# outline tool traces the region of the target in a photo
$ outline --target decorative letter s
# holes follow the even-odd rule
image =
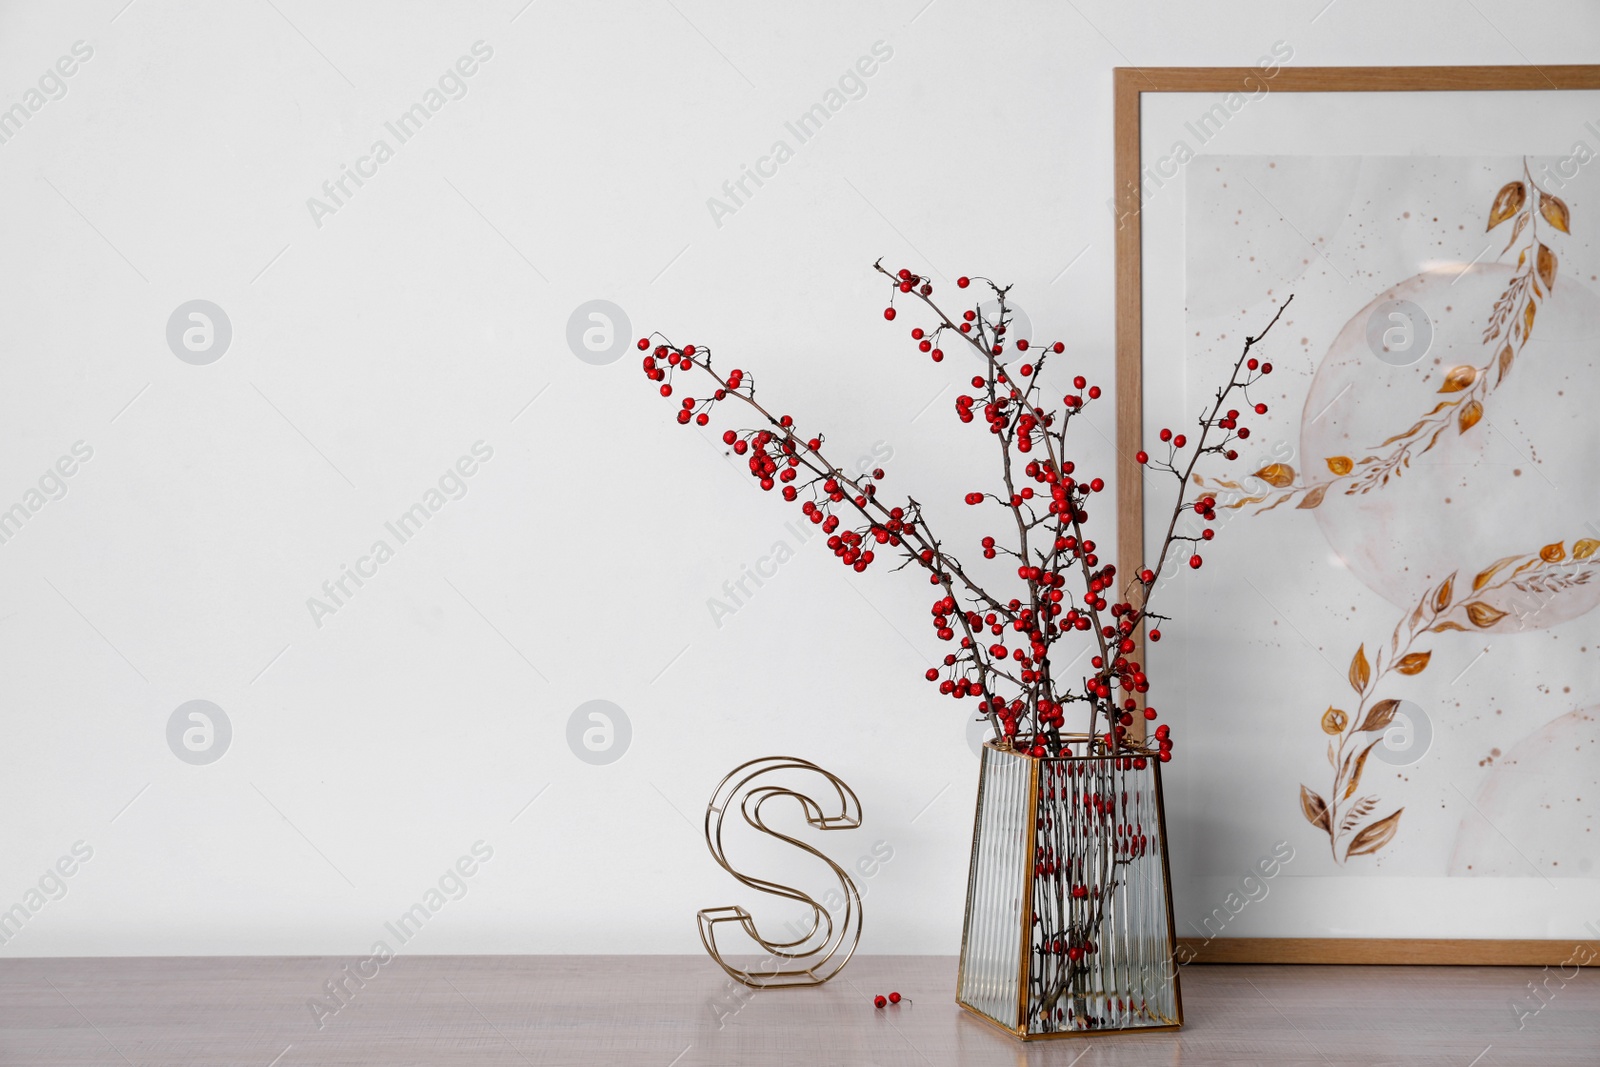
[[[794,941],[769,940],[761,935],[745,907],[734,905],[703,909],[697,913],[701,940],[714,961],[735,980],[754,988],[819,985],[836,975],[852,957],[861,937],[862,903],[858,890],[843,868],[812,846],[767,826],[762,807],[773,798],[791,797],[798,801],[809,825],[821,830],[855,829],[861,827],[860,803],[852,790],[835,775],[807,761],[791,757],[767,757],[744,763],[726,776],[715,790],[705,817],[706,844],[719,865],[745,886],[809,905],[813,913],[812,928]],[[742,873],[727,860],[722,839],[724,813],[736,802],[747,825],[821,859],[831,868],[843,892],[842,914],[838,919],[815,899],[800,890]],[[740,969],[724,959],[717,943],[717,926],[736,922],[748,937],[772,957],[760,971]],[[784,783],[793,781],[796,774],[820,777],[831,788],[838,815],[827,815],[818,801]],[[777,780],[771,784],[757,783],[768,776]]]

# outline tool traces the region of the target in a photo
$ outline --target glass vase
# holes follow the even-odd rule
[[[1117,1032],[1176,1030],[1183,1022],[1176,962],[1159,760],[1152,755],[1085,755],[1081,740],[1056,757],[1034,757],[990,740],[983,750],[956,1001],[966,1010],[1024,1040]]]

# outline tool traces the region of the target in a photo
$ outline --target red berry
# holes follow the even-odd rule
[[[1151,629],[1148,634],[1150,641],[1159,641],[1161,637],[1161,631],[1158,629]]]
[[[1170,442],[1172,439],[1172,432],[1168,428],[1164,428],[1159,432],[1159,437],[1162,442]]]
[[[881,995],[876,995],[873,1002],[877,1009],[883,1009],[887,1003],[887,998]]]
[[[883,315],[886,320],[893,320],[896,316],[896,312],[893,307],[885,308]]]
[[[958,277],[956,285],[960,288],[967,288],[970,284],[970,280],[967,276]]]
[[[1059,354],[1064,352],[1064,343],[1058,342],[1052,346],[1052,352]]]
[[[1142,451],[1137,452],[1135,457],[1137,462],[1142,465],[1147,463],[1149,458],[1147,453],[1141,450]]]
[[[1174,437],[1172,442],[1175,447],[1180,449],[1186,446],[1186,439],[1185,435],[1180,434]]]
[[[1016,348],[1020,351],[1027,351],[1029,347],[1029,342],[1025,339],[1016,341]]]
[[[1202,564],[1202,558],[1198,555],[1191,555],[1189,562],[1190,568],[1199,569]]]
[[[640,338],[637,343],[637,348],[641,351],[648,351],[649,347],[650,347],[648,338]]]
[[[1268,374],[1272,372],[1273,366],[1270,362],[1267,362],[1262,364],[1260,369],[1263,374]]]
[[[1257,403],[1254,408],[1255,412],[1259,415],[1263,415],[1267,413],[1268,409],[1267,405],[1264,403]]]
[[[891,992],[888,998],[890,1003],[897,1004],[901,1001],[902,997],[898,992]]]

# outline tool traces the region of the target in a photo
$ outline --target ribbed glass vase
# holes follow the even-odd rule
[[[1179,1028],[1182,1018],[1174,941],[1159,764],[1155,756],[1087,756],[1033,757],[990,742],[983,751],[957,995],[961,1007],[1023,1039]]]

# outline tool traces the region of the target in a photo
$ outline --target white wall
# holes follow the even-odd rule
[[[8,4],[0,14],[0,107],[15,102],[81,40],[93,53],[0,149],[0,188],[11,211],[0,253],[0,508],[21,502],[58,457],[93,453],[0,549],[0,909],[22,901],[60,857],[93,849],[0,954],[359,953],[479,840],[494,852],[410,946],[420,952],[696,951],[695,909],[745,900],[704,852],[699,816],[719,777],[744,759],[780,752],[816,759],[856,787],[867,825],[825,844],[840,861],[892,849],[867,885],[866,952],[953,952],[957,946],[976,768],[959,713],[919,677],[940,646],[925,626],[928,586],[886,568],[857,577],[785,527],[797,512],[751,490],[703,435],[677,427],[632,358],[595,367],[568,348],[567,320],[587,300],[612,300],[641,332],[712,344],[847,458],[888,453],[889,486],[912,489],[963,535],[958,498],[987,468],[946,409],[961,363],[927,364],[883,320],[871,262],[1010,279],[1039,336],[1064,336],[1073,360],[1109,385],[1111,358],[1111,67],[1251,64],[1279,39],[1293,45],[1293,65],[1578,62],[1596,59],[1600,13],[1587,3],[1439,2],[961,3],[754,5],[682,0],[595,4],[170,3]],[[408,108],[480,40],[493,56],[335,212],[315,220],[307,204]],[[619,762],[590,766],[568,748],[568,718],[595,698],[625,709],[633,739]],[[168,316],[194,298],[224,309],[233,340],[215,363],[191,366],[168,348]],[[195,698],[224,708],[233,733],[221,760],[190,766],[168,748],[168,719]],[[384,530],[480,440],[493,454],[409,544]],[[893,54],[808,144],[784,129],[878,43]],[[735,615],[714,622],[706,600],[785,539],[799,550]],[[306,601],[382,537],[396,552],[335,614],[314,620]],[[783,138],[795,155],[733,215],[714,220],[706,201]],[[1106,441],[1089,432],[1079,461],[1110,473]],[[1089,420],[1112,434],[1108,404]]]

